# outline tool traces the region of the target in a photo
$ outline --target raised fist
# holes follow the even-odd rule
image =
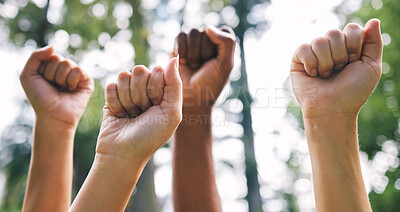
[[[71,126],[76,127],[87,105],[89,99],[94,88],[94,81],[72,61],[54,53],[53,47],[45,47],[34,51],[26,64],[20,76],[20,80],[28,99],[35,111],[37,118],[44,118],[66,124]]]
[[[344,28],[343,32],[339,30],[331,30],[326,33],[325,37],[318,38],[312,41],[311,44],[304,44],[299,47],[293,56],[291,68],[291,79],[294,93],[302,109],[304,118],[314,118],[338,114],[352,114],[357,115],[360,108],[366,101],[376,86],[381,76],[382,56],[383,46],[380,31],[380,21],[372,18],[363,28],[356,24],[349,24]]]
[[[133,68],[132,74],[128,72],[120,72],[117,83],[112,83],[108,85],[105,92],[106,100],[106,104],[103,111],[104,116],[98,140],[97,148],[96,152],[100,154],[115,155],[122,157],[130,161],[139,161],[146,162],[158,148],[165,144],[175,131],[182,119],[182,83],[179,75],[177,58],[173,58],[165,70],[160,67],[156,67],[150,72],[145,66],[137,66]]]
[[[233,67],[235,44],[236,39],[232,29],[228,27],[223,27],[220,29],[210,26],[203,33],[196,29],[192,29],[188,34],[182,32],[176,37],[174,51],[174,55],[180,55],[180,75],[184,86],[183,107],[184,113],[196,113],[211,109],[229,79],[229,75]]]

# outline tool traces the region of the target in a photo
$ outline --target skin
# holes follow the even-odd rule
[[[177,58],[173,58],[166,69],[159,67],[154,68],[151,72],[144,66],[136,66],[131,73],[125,72],[120,73],[117,82],[108,85],[105,92],[106,102],[103,112],[103,119],[97,144],[95,159],[89,174],[69,211],[124,211],[135,185],[145,165],[156,150],[166,143],[175,131],[182,119],[182,83],[179,75]]]
[[[183,120],[179,127],[174,135],[173,152],[173,198],[174,208],[176,212],[185,211],[222,211],[221,204],[216,185],[212,154],[212,132],[211,113],[214,104],[228,80],[231,71],[233,66],[233,59],[235,47],[235,37],[231,28],[224,27],[220,30],[210,26],[202,34],[196,29],[191,30],[189,34],[181,32],[176,38],[174,55],[179,54],[180,58],[180,73],[183,84]]]
[[[379,81],[382,71],[382,54],[383,48],[380,30],[380,22],[373,18],[363,28],[356,24],[348,24],[343,31],[335,30],[328,31],[325,37],[315,39],[309,44],[301,45],[296,51],[293,57],[291,69],[291,79],[294,93],[301,107],[303,113],[305,128],[312,164],[314,189],[317,211],[372,211],[363,180],[360,165],[357,129],[357,118],[360,108],[367,100]]]
[[[22,211],[67,211],[70,205],[71,199],[72,176],[73,162],[73,145],[74,137],[78,123],[84,111],[94,87],[93,81],[73,62],[54,53],[54,49],[50,47],[35,50],[27,62],[20,76],[20,80],[28,99],[35,111],[36,117],[36,121],[34,127],[34,135],[31,162],[28,176],[27,187]]]

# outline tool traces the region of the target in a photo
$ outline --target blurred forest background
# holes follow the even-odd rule
[[[214,154],[218,184],[225,211],[314,211],[309,160],[301,120],[301,112],[289,93],[290,87],[288,81],[280,82],[285,94],[285,106],[280,108],[284,113],[285,124],[268,131],[268,136],[260,137],[257,130],[267,125],[268,117],[263,117],[261,123],[257,109],[268,110],[268,106],[260,107],[258,95],[253,91],[251,79],[247,73],[257,76],[257,72],[270,72],[275,70],[253,69],[245,53],[251,54],[247,41],[261,39],[271,27],[267,12],[274,13],[269,7],[279,1],[257,0],[115,0],[75,0],[71,1],[57,0],[0,0],[0,49],[12,52],[32,51],[34,48],[50,44],[56,47],[57,52],[78,62],[96,80],[96,89],[82,118],[75,138],[73,195],[75,195],[84,181],[93,161],[95,145],[102,117],[101,110],[104,103],[103,89],[105,84],[114,79],[118,71],[131,69],[136,63],[152,67],[156,64],[165,65],[173,46],[173,40],[180,30],[187,31],[193,27],[203,27],[207,24],[232,26],[237,36],[238,43],[234,69],[229,86],[225,90],[213,114],[219,120],[214,128],[215,149]],[[385,44],[384,55],[383,76],[375,92],[361,111],[359,118],[360,146],[364,177],[374,211],[400,212],[400,171],[399,167],[400,119],[400,109],[398,99],[400,95],[400,75],[395,72],[400,66],[400,1],[393,0],[338,1],[333,11],[340,22],[338,28],[349,22],[364,24],[368,19],[375,17],[382,21],[382,30]],[[0,149],[0,170],[5,179],[4,188],[0,187],[0,211],[11,212],[21,210],[30,158],[34,114],[23,94],[16,97],[18,114],[8,126],[1,130]],[[126,211],[154,212],[159,211],[172,211],[171,192],[171,152],[167,143],[148,164],[133,194]],[[270,147],[273,161],[263,156],[263,145],[257,145],[257,140]],[[296,10],[313,6],[308,0]],[[281,165],[275,169],[265,169],[264,163],[273,168],[275,163]],[[20,69],[25,61],[18,61]],[[283,144],[288,151],[282,153]],[[294,49],[282,48],[291,53]],[[290,60],[282,68],[288,67]],[[293,6],[286,1],[288,8]]]

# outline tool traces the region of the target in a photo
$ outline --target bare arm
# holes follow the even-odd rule
[[[361,172],[357,133],[357,117],[362,105],[366,102],[376,86],[381,76],[382,52],[383,45],[378,20],[370,20],[363,28],[356,24],[348,24],[343,31],[337,30],[331,30],[323,37],[317,38],[309,44],[301,45],[294,55],[291,68],[291,79],[294,92],[303,112],[305,130],[311,157],[316,205],[317,211],[372,211],[365,188]]]
[[[221,204],[216,185],[213,161],[212,150],[211,113],[206,112],[201,115],[188,115],[183,117],[183,121],[174,136],[173,155],[173,171],[174,175],[173,180],[175,211],[184,211],[189,208],[196,208],[195,211],[221,211]],[[190,116],[196,119],[200,117],[203,123],[199,124],[190,123]]]
[[[85,108],[93,88],[93,81],[73,62],[53,53],[52,47],[47,47],[35,51],[28,61],[21,75],[20,79],[28,98],[36,113],[36,120],[34,128],[34,134],[31,161],[28,177],[27,186],[23,207],[23,211],[67,211],[70,205],[71,198],[73,163],[73,146],[76,129],[80,118]]]
[[[217,190],[213,163],[212,150],[212,131],[211,114],[213,105],[220,94],[228,79],[233,65],[233,58],[235,46],[235,39],[233,31],[229,28],[223,28],[219,30],[213,27],[209,27],[204,33],[200,33],[198,30],[194,29],[188,34],[182,32],[176,37],[175,54],[180,54],[180,72],[184,86],[183,115],[183,121],[174,135],[173,152],[173,199],[175,211],[179,212],[184,211],[222,211],[220,198]],[[214,55],[215,45],[218,50],[218,54],[216,58],[208,59]]]
[[[121,72],[118,78],[118,82],[109,84],[106,89],[106,105],[103,111],[103,120],[98,140],[95,159],[89,174],[71,207],[70,211],[116,212],[124,210],[131,194],[147,162],[158,148],[165,144],[173,134],[182,119],[182,85],[178,70],[177,59],[173,58],[164,72],[160,67],[154,68],[152,72],[143,66],[136,66],[131,73]]]
[[[345,114],[341,116],[328,116],[315,119],[305,119],[306,134],[312,163],[315,197],[318,211],[371,211],[368,197],[365,188],[361,172],[357,134],[357,117],[349,114]]]
[[[71,199],[73,161],[73,143],[75,132],[75,128],[69,128],[63,123],[46,120],[39,118],[36,121],[34,129],[34,138],[31,161],[26,193],[23,207],[23,211],[67,211],[70,205]]]

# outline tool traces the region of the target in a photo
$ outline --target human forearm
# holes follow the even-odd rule
[[[69,211],[71,212],[76,211],[94,211],[92,212],[124,211],[127,203],[137,181],[140,176],[145,165],[145,162],[141,163],[140,161],[131,161],[116,155],[97,153],[94,160],[92,167],[86,180],[74,201]]]
[[[329,115],[317,118],[304,118],[307,139],[311,157],[316,204],[317,211],[369,211],[371,210],[367,195],[363,181],[360,164],[357,134],[357,114],[343,114],[341,115]]]
[[[67,211],[70,205],[71,197],[72,178],[73,166],[73,141],[76,127],[67,125],[59,121],[38,117],[35,124],[34,131],[34,137],[31,160],[26,192],[23,207],[23,211]]]
[[[174,142],[173,146],[174,150],[173,159],[173,196],[175,211],[221,211],[221,204],[216,185],[212,154],[211,112],[206,112],[195,115],[184,114],[182,122],[174,136]]]

